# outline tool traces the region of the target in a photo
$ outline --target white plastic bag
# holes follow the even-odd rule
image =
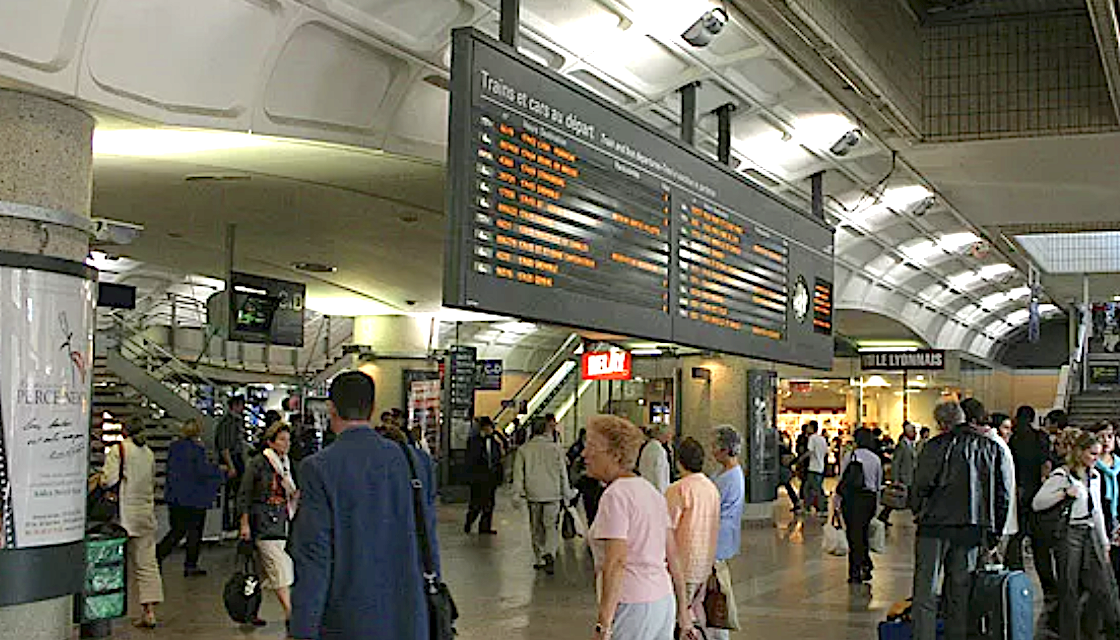
[[[823,531],[824,535],[822,545],[824,552],[831,555],[842,556],[846,556],[849,552],[849,548],[845,533],[838,525],[834,517],[830,522],[826,523]]]
[[[886,526],[881,520],[873,517],[869,525],[869,551],[880,554],[885,553],[887,549],[886,536]]]

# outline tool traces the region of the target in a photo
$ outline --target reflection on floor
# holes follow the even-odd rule
[[[777,528],[743,530],[744,552],[733,564],[734,583],[743,630],[731,635],[735,638],[826,638],[834,640],[875,638],[875,627],[892,603],[910,594],[914,528],[907,513],[894,513],[887,554],[875,556],[876,570],[871,584],[853,588],[846,584],[846,559],[824,555],[820,549],[823,518],[792,518],[786,506]],[[554,577],[533,570],[526,512],[514,510],[502,496],[495,524],[500,534],[489,538],[462,534],[463,506],[448,506],[440,508],[440,535],[444,571],[461,610],[460,637],[464,640],[565,640],[590,638],[595,616],[591,560],[580,540],[565,541]],[[206,578],[183,579],[180,569],[181,551],[169,558],[165,566],[167,603],[160,608],[161,627],[154,631],[139,631],[122,621],[117,623],[114,638],[194,638],[200,640],[239,640],[283,637],[280,610],[273,599],[267,599],[261,615],[274,623],[260,630],[243,629],[229,622],[221,603],[221,587],[233,564],[232,545],[206,548],[202,562],[212,573]]]

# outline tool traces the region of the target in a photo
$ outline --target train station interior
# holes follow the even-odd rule
[[[372,421],[387,411],[435,463],[441,571],[459,605],[461,640],[596,637],[596,573],[586,538],[562,539],[554,575],[536,571],[526,514],[507,482],[498,489],[493,536],[464,535],[470,439],[485,416],[505,438],[550,416],[566,453],[594,415],[609,414],[709,446],[714,426],[730,425],[742,433],[748,492],[740,554],[729,563],[741,627],[729,637],[872,638],[894,604],[910,596],[917,528],[910,512],[895,514],[872,580],[853,587],[845,560],[821,551],[828,518],[803,514],[777,479],[788,447],[813,420],[837,452],[863,427],[896,444],[906,423],[937,430],[938,403],[977,398],[993,415],[1031,406],[1039,418],[1058,408],[1079,428],[1120,417],[1120,7],[1106,0],[125,0],[0,0],[0,342],[10,354],[0,366],[0,638],[51,640],[75,637],[227,639],[287,637],[280,604],[265,596],[259,628],[232,622],[223,607],[223,586],[238,561],[219,499],[206,511],[201,577],[183,577],[178,547],[164,563],[158,627],[145,629],[137,590],[120,588],[120,614],[95,623],[87,609],[86,477],[100,470],[130,424],[142,423],[154,460],[154,502],[159,537],[171,528],[165,498],[168,452],[184,424],[197,421],[208,449],[232,397],[243,397],[245,444],[262,447],[270,410],[319,448],[331,440],[330,384],[343,371],[364,371],[377,386]],[[71,450],[33,436],[35,421],[47,421]]]

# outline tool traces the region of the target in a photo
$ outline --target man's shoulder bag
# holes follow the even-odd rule
[[[408,444],[398,443],[404,453],[409,466],[413,503],[416,534],[419,542],[419,549],[423,566],[423,579],[429,619],[429,639],[434,640],[452,640],[456,635],[455,622],[459,616],[457,608],[449,590],[436,571],[433,553],[425,516],[423,486],[418,474],[412,452]]]

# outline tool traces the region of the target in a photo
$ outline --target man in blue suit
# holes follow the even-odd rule
[[[359,371],[337,375],[330,388],[331,429],[338,437],[330,447],[306,459],[301,466],[301,499],[292,530],[290,549],[296,575],[292,596],[291,637],[303,640],[427,640],[429,636],[427,607],[423,588],[422,565],[417,539],[408,462],[400,445],[377,434],[371,427],[375,390],[372,379]],[[425,517],[438,571],[439,564],[434,519],[435,485],[430,458],[422,452],[415,452],[426,498]]]

